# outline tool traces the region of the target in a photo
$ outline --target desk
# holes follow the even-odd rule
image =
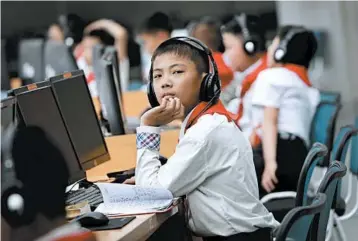
[[[88,180],[98,179],[98,177],[104,176],[109,172],[124,170],[135,167],[136,163],[136,135],[122,135],[120,136],[116,136],[105,138],[106,142],[111,158],[112,159],[87,171]],[[174,207],[170,212],[158,214],[139,215],[130,223],[121,229],[95,232],[98,241],[117,241],[119,240],[140,241],[148,239],[160,226],[172,216],[178,213],[178,207]],[[162,138],[161,145],[161,154],[168,157],[173,154],[178,140],[179,133],[178,129],[169,131],[162,132],[161,137]]]
[[[123,92],[123,100],[124,110],[126,117],[139,117],[142,112],[147,108],[150,106],[147,96],[147,93],[143,91],[131,91],[127,92]]]
[[[139,118],[145,109],[149,108],[150,106],[147,96],[147,93],[143,91],[130,91],[128,92],[123,92],[123,101],[125,116],[128,117],[135,118]],[[172,122],[167,125],[175,127],[180,127],[182,121],[176,120]]]

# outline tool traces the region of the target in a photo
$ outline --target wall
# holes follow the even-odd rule
[[[338,91],[341,92],[343,99],[343,108],[340,114],[339,119],[338,126],[352,122],[354,115],[358,115],[358,91],[358,70],[357,66],[358,60],[357,41],[358,43],[358,33],[356,24],[358,23],[358,2],[345,2],[341,1],[329,2],[303,2],[281,1],[276,3],[277,7],[277,15],[279,24],[302,24],[310,28],[323,30],[327,31],[328,37],[327,45],[325,50],[328,60],[328,64],[325,68],[319,82],[319,88],[326,90]]]

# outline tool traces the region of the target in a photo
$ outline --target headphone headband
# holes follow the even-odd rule
[[[287,53],[287,47],[289,43],[293,38],[295,35],[309,31],[303,27],[293,27],[288,31],[282,40],[281,39],[278,48],[275,50],[274,57],[277,62],[282,61]]]

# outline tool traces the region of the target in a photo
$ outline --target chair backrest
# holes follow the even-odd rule
[[[326,200],[326,195],[319,192],[313,201],[311,205],[307,206],[296,207],[288,212],[281,223],[279,228],[276,233],[276,241],[297,240],[307,240],[311,226],[313,226],[314,222],[318,221],[321,212],[324,208]]]
[[[19,76],[24,79],[30,80],[31,83],[44,81],[45,77],[44,76],[44,58],[43,54],[44,48],[44,40],[39,38],[40,39],[24,39],[20,41],[19,46],[19,58],[18,62]]]
[[[341,162],[345,164],[347,157],[347,153],[349,146],[350,143],[353,138],[353,137],[357,135],[358,130],[353,127],[355,126],[349,125],[342,127],[336,137],[334,141],[333,147],[331,153],[331,160],[336,160]],[[341,181],[338,182],[337,192],[337,196],[340,196],[341,192]]]
[[[318,236],[312,240],[324,241],[326,236],[326,230],[331,209],[335,206],[335,193],[337,189],[338,182],[346,173],[347,169],[344,163],[337,161],[333,161],[330,165],[318,189],[318,193],[322,193],[326,194],[326,202],[324,206],[324,209],[321,214],[319,219],[318,226],[314,228],[315,232],[314,233]]]
[[[350,165],[350,169],[352,173],[353,174],[358,176],[358,135],[354,135],[352,139],[351,146],[351,152]],[[358,117],[356,117],[355,122],[355,126],[358,130]]]
[[[309,152],[308,153],[300,173],[297,189],[296,194],[296,202],[295,207],[302,206],[306,206],[308,203],[307,193],[309,184],[312,176],[313,171],[319,161],[323,159],[328,153],[328,149],[327,148],[324,144],[318,143],[314,143]]]
[[[341,110],[341,105],[337,103],[329,102],[321,102],[317,107],[311,126],[310,135],[311,143],[319,142],[325,144],[329,152],[332,147],[335,129],[336,121],[340,108]],[[323,166],[329,166],[329,156],[325,157],[319,164]]]
[[[341,103],[341,94],[338,92],[324,91],[320,90],[320,101],[323,102],[328,102]]]

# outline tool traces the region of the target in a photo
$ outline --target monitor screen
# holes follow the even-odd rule
[[[70,50],[65,44],[56,42],[57,41],[49,41],[45,42],[44,55],[45,77],[48,78],[71,71],[79,69],[78,68],[75,59],[73,55],[70,51]]]
[[[44,77],[43,75],[44,71],[43,66],[43,46],[44,42],[43,39],[25,39],[20,41],[19,48],[19,75],[21,78],[30,80],[33,82],[37,82],[44,81]]]
[[[114,135],[120,135],[125,134],[125,119],[123,113],[121,102],[121,98],[116,90],[116,75],[113,66],[112,58],[108,55],[104,55],[101,60],[101,67],[102,69],[101,73],[101,77],[97,79],[97,83],[99,95],[102,104],[105,106],[106,114],[104,117],[108,120],[110,128],[110,132]]]
[[[69,134],[82,167],[86,170],[106,161],[109,160],[109,155],[96,114],[83,72],[82,70],[74,71],[73,72],[51,78],[50,79],[53,86],[54,92]]]
[[[8,97],[10,98],[3,99],[1,102],[1,125],[2,129],[6,129],[15,119],[15,113],[16,99],[13,97]]]
[[[37,88],[17,94],[17,102],[23,121],[26,126],[33,125],[37,126],[43,129],[56,146],[58,146],[65,158],[70,172],[70,183],[85,178],[85,174],[82,169],[79,163],[75,152],[68,134],[54,95],[50,86],[46,86],[41,88]],[[52,172],[57,170],[48,170]]]

